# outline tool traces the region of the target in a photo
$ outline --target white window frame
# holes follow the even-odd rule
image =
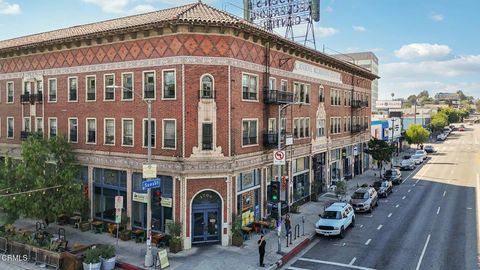
[[[177,124],[176,119],[172,118],[165,118],[167,119],[162,119],[162,149],[175,150],[176,150],[177,142]],[[166,131],[165,126],[165,122],[168,121],[174,121],[175,130],[174,128],[175,134],[175,147],[171,148],[172,147],[166,147],[165,144],[165,133]],[[213,126],[212,124],[212,128],[213,130]]]
[[[317,130],[316,135],[317,139],[319,137],[324,137],[325,135],[325,119],[321,118],[317,118],[317,126],[316,130]]]
[[[268,118],[268,124],[267,129],[268,133],[277,133],[278,131],[277,122],[277,118]]]
[[[147,128],[148,128],[145,124],[146,121],[148,124],[148,118],[143,118],[142,121],[142,148],[148,148],[148,142],[147,140],[147,145],[144,145],[145,141],[144,140],[144,136],[147,132],[148,133]],[[156,128],[152,129],[152,134],[153,134],[155,139],[154,141],[154,145],[152,145],[152,149],[155,149],[157,146],[158,142],[158,138],[156,132],[158,128],[157,125],[156,118],[151,118],[151,121],[155,123],[155,127]],[[148,136],[148,134],[146,135]]]
[[[242,127],[241,138],[241,142],[242,148],[252,147],[260,145],[259,144],[259,138],[258,136],[259,132],[258,128],[259,124],[258,118],[243,118],[242,121]],[[255,121],[256,123],[256,144],[252,144],[246,145],[243,144],[243,131],[244,133],[243,126],[243,122],[245,122],[246,121]]]
[[[22,131],[27,131],[27,130],[25,130],[26,125],[25,124],[26,120],[28,119],[29,121],[28,130],[28,132],[32,132],[31,125],[32,127],[31,122],[31,118],[29,117],[23,117],[22,120]]]
[[[121,73],[121,84],[122,88],[121,89],[121,101],[133,101],[135,97],[135,93],[134,90],[135,86],[135,81],[134,77],[135,77],[133,72],[123,72],[125,73]],[[132,87],[131,91],[132,97],[131,99],[125,99],[124,96],[124,75],[131,75],[132,79]]]
[[[294,83],[294,103],[297,104],[303,104],[308,105],[310,104],[311,96],[311,85],[307,83],[296,81]],[[303,87],[304,92],[303,99],[304,100],[301,99],[300,90]],[[308,103],[306,102],[306,98],[308,94]],[[296,101],[295,100],[296,97],[298,97]]]
[[[103,101],[106,102],[111,102],[115,101],[116,96],[115,93],[116,92],[114,86],[115,88],[115,74],[113,73],[107,73],[109,74],[104,74],[103,79],[104,92],[103,93]],[[107,76],[113,76],[113,83],[112,87],[113,95],[113,99],[106,99],[107,90],[106,79]]]
[[[40,85],[42,89],[40,90],[42,90],[41,93],[43,98],[44,90],[43,80],[39,80],[35,82],[35,86],[34,90],[36,94],[39,94],[39,88],[38,86]]]
[[[277,81],[275,77],[269,77],[269,90],[279,90],[277,89],[276,88],[276,83]]]
[[[58,121],[57,117],[48,117],[48,139],[51,139],[51,120],[54,120],[56,125],[56,132],[55,136],[57,137],[59,136],[58,127]]]
[[[252,73],[242,72],[241,81],[241,99],[242,101],[251,102],[259,102],[259,76],[256,74]],[[243,76],[255,77],[256,79],[256,88],[255,86],[256,99],[244,99],[243,94]],[[248,93],[250,93],[250,87],[247,88],[249,89]],[[243,143],[243,138],[242,140],[242,145]],[[250,77],[249,80],[250,82]],[[242,122],[243,124],[243,121]],[[243,134],[242,135],[243,137]]]
[[[288,92],[288,80],[283,80],[283,79],[281,80],[280,91]],[[283,90],[283,86],[285,85],[285,90]]]
[[[211,99],[214,99],[215,97],[215,79],[213,75],[209,73],[204,73],[200,78],[200,99],[207,99],[210,97],[204,97],[203,92],[203,79],[208,76],[209,77],[212,79]]]
[[[98,87],[96,75],[88,75],[86,76],[85,77],[85,102],[96,102],[97,92],[97,85]],[[91,100],[88,100],[88,90],[89,86],[88,79],[90,78],[94,78],[95,84],[95,99]]]
[[[58,82],[57,78],[49,78],[48,81],[48,85],[47,102],[50,103],[57,103],[58,101]],[[50,94],[51,88],[50,90],[51,85],[50,83],[51,81],[55,81],[55,87],[56,85],[55,92],[55,101],[52,101],[50,98]]]
[[[68,86],[67,93],[67,101],[70,102],[78,102],[78,91],[79,87],[78,76],[67,77],[67,88]],[[76,81],[76,100],[71,100],[70,97],[71,86],[70,81],[71,79],[75,79]],[[57,87],[58,89],[58,86]]]
[[[162,94],[161,99],[164,100],[176,100],[177,98],[177,82],[176,69],[163,69],[162,72]],[[173,70],[174,78],[174,96],[173,98],[169,97],[165,97],[165,73],[168,72],[172,72]]]
[[[14,139],[15,137],[15,130],[14,117],[8,117],[7,115],[6,127],[7,139]],[[12,119],[12,136],[9,136],[9,120]]]
[[[26,94],[26,88],[28,88],[24,86],[29,85],[30,85],[29,94],[29,95],[33,94],[33,92],[31,86],[31,81],[23,81],[22,88],[23,88],[22,90],[22,94]]]
[[[145,100],[156,100],[156,71],[154,70],[147,70],[142,72],[142,99]],[[154,94],[153,98],[145,98],[145,74],[148,73],[153,73],[153,90]]]
[[[319,85],[318,91],[319,99],[318,98],[319,102],[324,103],[325,103],[325,89],[323,85]]]
[[[90,145],[94,145],[97,144],[98,131],[97,124],[97,118],[87,117],[85,121],[86,125],[86,138],[85,143]],[[88,124],[89,120],[93,120],[95,124],[95,142],[88,142],[88,130],[89,126]]]
[[[69,117],[68,120],[68,141],[69,143],[73,143],[77,144],[79,140],[79,122],[77,117]],[[71,125],[70,120],[76,120],[77,132],[77,136],[76,134],[77,139],[76,142],[71,141]]]
[[[39,132],[39,129],[38,120],[41,120],[42,136],[44,133],[44,124],[43,117],[36,117],[35,120],[35,132]]]
[[[14,104],[15,100],[15,86],[14,81],[7,81],[6,84],[6,104]],[[13,101],[9,102],[9,87],[10,83],[12,86],[12,100]]]
[[[121,145],[124,147],[134,147],[135,143],[135,123],[134,118],[122,118],[122,130]],[[132,145],[128,145],[124,144],[124,126],[125,121],[131,121],[132,123]]]
[[[115,118],[104,118],[104,126],[103,139],[103,144],[107,146],[115,146],[116,142],[116,127]],[[113,143],[107,143],[106,139],[107,137],[107,121],[113,121]]]

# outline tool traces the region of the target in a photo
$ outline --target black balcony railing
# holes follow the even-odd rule
[[[28,93],[24,93],[26,94],[21,94],[20,99],[21,103],[27,103],[31,102],[30,99],[31,99],[31,95]]]
[[[359,132],[363,131],[363,125],[358,125],[358,124],[356,125],[352,125],[351,132],[352,133],[359,133]]]
[[[352,100],[352,105],[350,105],[354,108],[361,108],[368,107],[368,101],[356,100]]]
[[[264,89],[264,102],[268,104],[285,104],[292,103],[293,101],[293,93],[285,91],[274,90]]]
[[[43,93],[41,92],[38,93],[33,95],[31,95],[31,99],[33,96],[33,101],[36,102],[42,103],[43,101]]]
[[[278,133],[276,132],[268,132],[263,134],[263,145],[266,147],[276,147],[278,144]]]
[[[365,131],[368,131],[369,129],[369,125],[367,124],[366,123],[363,127]]]
[[[31,134],[31,132],[27,131],[21,131],[21,132],[20,136],[21,140],[26,140]]]

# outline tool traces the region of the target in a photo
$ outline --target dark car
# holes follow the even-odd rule
[[[433,147],[434,146],[428,145],[427,144],[424,148],[424,150],[428,153],[434,153],[435,151]]]
[[[383,181],[384,180],[392,181],[393,184],[398,184],[402,183],[402,178],[400,170],[396,169],[391,169],[393,170],[387,170],[384,175],[383,177]]]
[[[392,182],[387,180],[388,181],[378,181],[374,182],[372,186],[374,187],[380,197],[386,197],[391,193],[393,192],[393,186]]]

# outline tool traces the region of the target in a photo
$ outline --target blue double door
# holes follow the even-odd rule
[[[192,225],[193,237],[192,242],[193,244],[210,243],[220,242],[221,225],[220,216],[220,204],[201,204],[199,205],[194,205],[192,212]]]

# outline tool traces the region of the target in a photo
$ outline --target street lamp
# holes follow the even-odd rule
[[[151,165],[151,155],[152,150],[151,139],[152,134],[151,119],[151,100],[144,100],[142,96],[135,92],[131,89],[121,86],[117,86],[107,86],[107,88],[119,89],[126,90],[131,92],[142,100],[147,104],[147,113],[148,117],[147,130],[147,165]],[[144,265],[147,267],[151,267],[153,264],[153,259],[151,245],[151,218],[152,214],[151,205],[151,190],[149,187],[147,190],[147,227],[146,225],[147,231],[147,247],[145,257]]]
[[[282,147],[281,146],[281,114],[283,110],[287,108],[287,107],[292,104],[286,104],[278,107],[278,117],[277,130],[278,134],[277,149],[279,151],[281,151]],[[278,226],[281,226],[280,220],[281,216],[281,202],[280,197],[277,203],[277,222]],[[278,238],[278,244],[277,253],[281,255],[281,234],[279,230],[277,234]],[[278,164],[280,165],[277,165],[277,170],[278,180],[281,181],[282,177],[282,165]],[[288,204],[288,198],[285,198],[287,202]],[[287,244],[288,242],[288,233],[287,235]],[[287,194],[287,192],[284,193]],[[282,186],[281,184],[280,187]]]

